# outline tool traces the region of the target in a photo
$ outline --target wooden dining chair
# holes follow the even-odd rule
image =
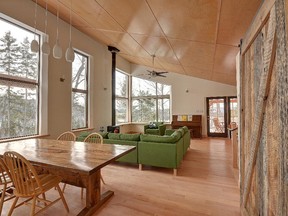
[[[9,175],[9,170],[3,160],[0,157],[0,184],[2,187],[1,191],[0,208],[0,215],[2,215],[2,210],[4,202],[5,202],[15,197],[12,192],[14,191],[9,191],[13,189],[12,181]]]
[[[68,131],[66,132],[65,132],[59,135],[57,139],[58,140],[72,141],[76,141],[76,135],[72,132]]]
[[[72,132],[68,131],[66,132],[65,132],[61,134],[57,137],[57,140],[70,141],[76,141],[76,135]],[[64,183],[62,190],[63,194],[66,187],[66,183]]]
[[[18,153],[13,151],[9,151],[4,153],[4,160],[7,166],[10,171],[10,176],[13,182],[14,187],[15,187],[14,191],[15,199],[9,211],[8,215],[12,215],[14,209],[24,204],[28,204],[28,201],[32,200],[30,215],[35,215],[49,207],[61,199],[66,210],[69,212],[68,206],[59,185],[60,181],[61,183],[62,178],[58,176],[50,174],[44,174],[38,175],[35,169],[28,160]],[[52,201],[46,199],[45,193],[56,186],[60,197]],[[26,198],[26,200],[16,205],[19,198]],[[41,210],[35,211],[37,206]],[[44,205],[40,206],[41,201]],[[41,194],[42,198],[39,197]]]
[[[98,133],[94,132],[94,133],[89,134],[84,140],[83,142],[94,143],[99,144],[103,144],[103,137]],[[100,177],[103,184],[105,184],[104,180],[101,174]],[[82,187],[81,194],[81,200],[83,197],[83,189]]]
[[[213,118],[213,123],[215,127],[216,131],[217,132],[224,133],[224,125],[220,123],[218,118]]]

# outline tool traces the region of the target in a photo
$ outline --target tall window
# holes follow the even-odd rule
[[[115,98],[116,114],[116,124],[127,123],[128,121],[129,105],[128,107],[129,102],[128,98],[129,96],[128,92],[129,82],[128,75],[125,74],[117,69],[116,70],[116,84],[115,88],[116,88],[115,94],[116,94]]]
[[[170,100],[171,86],[158,83],[134,77],[132,79],[132,122],[148,122],[153,121],[170,122]]]
[[[30,44],[34,37],[34,33],[22,26],[17,25],[4,19],[1,14],[0,19],[0,139],[32,135],[39,134],[39,91],[40,87],[39,76],[39,66],[40,64],[39,53],[32,53],[30,50]],[[40,36],[36,34],[35,39],[39,41]]]
[[[75,51],[75,59],[73,63],[72,64],[72,129],[76,129],[89,127],[88,126],[88,56],[85,55],[79,52]]]

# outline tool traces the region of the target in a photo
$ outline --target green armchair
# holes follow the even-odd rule
[[[144,134],[148,134],[157,135],[163,136],[165,134],[166,126],[166,125],[162,123],[164,122],[151,122],[150,124],[144,125]]]

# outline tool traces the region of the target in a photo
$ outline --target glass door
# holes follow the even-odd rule
[[[227,116],[226,112],[227,108],[226,106],[227,102],[226,101],[226,97],[208,97],[207,99],[206,97],[207,111],[207,132],[208,136],[213,137],[227,137]]]
[[[238,102],[237,97],[228,97],[228,124],[232,123],[236,123],[236,125],[240,124],[237,122],[239,121],[238,118]]]

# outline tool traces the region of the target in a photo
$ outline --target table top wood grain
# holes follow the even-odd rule
[[[76,170],[78,173],[91,174],[97,170],[98,170],[127,153],[134,150],[137,147],[131,146],[112,144],[102,144],[88,143],[73,141],[64,141],[48,139],[43,139],[37,138],[35,139],[28,139],[24,140],[0,143],[0,155],[3,155],[7,151],[15,151],[21,154],[31,162],[40,165],[53,167],[63,169]]]

